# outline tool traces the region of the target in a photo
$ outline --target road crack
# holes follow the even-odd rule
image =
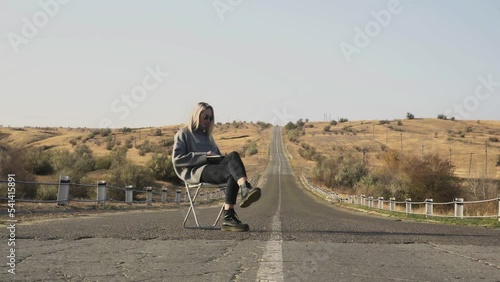
[[[449,254],[460,257],[465,258],[469,260],[475,261],[483,264],[497,269],[500,270],[500,266],[493,263],[486,261],[488,260],[473,257],[461,254],[457,252],[451,251],[453,250],[448,250],[438,246],[438,245],[431,243],[429,243],[430,247],[436,250],[442,251]]]

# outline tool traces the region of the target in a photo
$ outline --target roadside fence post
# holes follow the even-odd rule
[[[498,200],[497,198],[498,202],[498,220],[500,223],[500,193],[498,196]]]
[[[395,199],[396,198],[392,197],[390,199],[390,211],[395,211]]]
[[[378,208],[382,210],[384,209],[384,201],[383,203],[384,198],[383,197],[379,197],[378,200]]]
[[[106,181],[101,181],[103,180],[97,182],[97,203],[100,204],[105,204],[106,198]]]
[[[361,195],[361,205],[364,206],[366,205],[366,195]]]
[[[176,192],[175,201],[176,203],[180,203],[181,201],[181,190],[179,189],[178,188]]]
[[[164,203],[168,202],[168,198],[167,197],[168,193],[168,189],[169,188],[165,187],[163,188],[162,189],[162,193],[161,202]]]
[[[371,196],[368,198],[369,202],[369,207],[372,208],[373,208],[373,197]]]
[[[69,190],[70,180],[69,176],[60,176],[58,191],[57,201],[57,205],[63,206],[67,205],[69,196]]]
[[[429,217],[433,215],[433,199],[426,199],[425,202],[426,213],[426,217]]]
[[[126,198],[125,200],[127,204],[132,204],[133,202],[133,187],[132,185],[128,185],[124,188],[126,189],[125,194],[126,194],[125,197]]]
[[[153,199],[152,187],[146,187],[146,201],[148,206],[152,205],[152,197]]]
[[[406,207],[406,212],[407,214],[411,214],[412,212],[412,207],[411,198],[407,198],[405,201]]]
[[[464,209],[464,199],[462,198],[455,198],[454,201],[454,216],[463,219]]]
[[[188,192],[185,192],[184,202],[189,202],[189,199]]]

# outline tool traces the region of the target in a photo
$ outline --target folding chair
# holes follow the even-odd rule
[[[216,226],[221,217],[224,207],[224,203],[222,206],[212,226],[200,226],[199,221],[196,214],[195,203],[198,195],[201,188],[219,188],[226,192],[226,184],[221,184],[203,183],[205,182],[194,184],[190,184],[185,182],[185,187],[189,201],[190,206],[186,215],[183,222],[183,227],[189,229],[197,229],[210,230],[221,229]],[[191,213],[193,215],[196,225],[197,226],[186,226],[186,223]],[[191,196],[191,190],[196,188],[195,192],[193,196]]]

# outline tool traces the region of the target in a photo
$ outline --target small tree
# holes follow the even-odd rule
[[[406,115],[406,118],[410,120],[414,119],[415,118],[414,115],[408,112]]]

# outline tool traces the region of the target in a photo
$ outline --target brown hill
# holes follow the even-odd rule
[[[354,121],[332,125],[328,122],[310,122],[305,124],[305,134],[298,137],[298,143],[291,142],[285,137],[287,149],[293,158],[292,163],[298,173],[307,172],[314,165],[314,161],[304,161],[298,152],[303,144],[314,147],[317,152],[325,156],[332,156],[348,152],[363,158],[372,166],[380,166],[384,164],[381,155],[384,150],[391,149],[419,155],[431,153],[437,153],[443,158],[449,159],[456,168],[456,175],[465,178],[478,178],[486,175],[491,178],[500,179],[500,141],[500,121],[457,121],[434,119],[412,119],[414,120],[372,121]]]
[[[134,163],[140,165],[146,164],[151,158],[152,153],[148,152],[147,145],[159,147],[161,151],[171,155],[174,135],[182,125],[174,125],[154,128],[122,129],[105,130],[86,128],[41,128],[25,127],[21,128],[7,127],[0,127],[0,148],[21,152],[34,148],[40,148],[51,151],[65,149],[72,151],[79,144],[85,144],[91,149],[94,157],[100,157],[108,155],[115,146],[128,146],[127,158]],[[223,154],[233,151],[238,151],[244,155],[245,151],[250,142],[256,142],[258,153],[252,156],[247,155],[244,159],[250,177],[256,173],[264,170],[268,160],[268,151],[270,140],[270,129],[264,129],[259,125],[251,123],[218,124],[214,131],[214,137]],[[59,176],[53,175],[35,177],[40,181],[56,181]],[[92,172],[91,178],[100,179],[106,179],[106,171]]]

